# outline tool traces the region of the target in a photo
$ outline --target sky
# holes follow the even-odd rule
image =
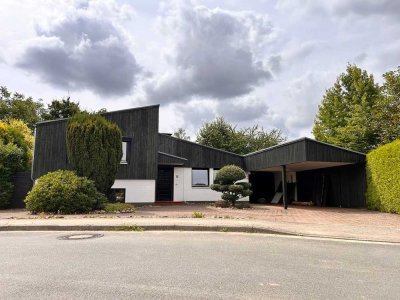
[[[382,74],[400,66],[400,0],[333,0],[329,1],[307,0],[300,1],[280,0],[220,0],[166,1],[144,0],[64,0],[2,0],[0,12],[0,85],[47,103],[56,98],[69,97],[90,111],[105,108],[109,111],[147,105],[160,104],[160,132],[172,132],[182,126],[193,137],[204,122],[209,122],[219,115],[240,128],[257,124],[268,130],[278,128],[290,139],[306,136],[313,137],[311,132],[316,112],[326,90],[333,85],[338,75],[346,70],[346,64],[355,64],[373,74],[378,82],[382,81]]]

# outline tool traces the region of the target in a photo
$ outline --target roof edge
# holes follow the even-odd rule
[[[161,133],[158,134],[161,135],[162,135],[168,138],[169,138],[183,142],[196,145],[210,149],[225,153],[237,156],[243,158],[245,156],[235,153],[220,149],[204,145],[194,142],[178,138],[167,134]]]
[[[138,110],[145,109],[160,107],[160,104],[154,104],[156,105],[151,105],[139,107],[130,108],[118,110],[111,111],[100,113],[100,115],[106,115],[114,113],[118,113],[121,112]],[[35,126],[38,125],[50,123],[55,122],[65,121],[70,119],[70,117],[68,118],[61,118],[53,120],[49,120],[41,121],[36,123]]]

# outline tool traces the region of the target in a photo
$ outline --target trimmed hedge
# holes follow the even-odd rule
[[[44,212],[69,214],[76,213],[84,213],[101,208],[107,200],[104,195],[98,192],[93,181],[85,177],[79,177],[72,171],[59,170],[57,171],[48,173],[38,179],[38,181],[34,186],[25,199],[26,207],[30,212],[37,213]]]
[[[104,194],[108,194],[110,189],[114,182],[119,167],[122,154],[122,140],[121,131],[116,124],[107,120],[103,117],[97,114],[81,113],[77,113],[69,120],[67,130],[67,147],[68,159],[79,176],[84,176],[94,181],[98,190]]]
[[[367,156],[367,193],[366,195],[368,208],[370,209],[400,214],[400,139],[388,144],[380,147],[370,152]]]

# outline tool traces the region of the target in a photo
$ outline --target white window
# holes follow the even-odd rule
[[[209,169],[192,169],[192,186],[195,187],[205,187],[209,186]]]
[[[122,156],[121,161],[120,163],[122,164],[126,164],[128,163],[127,158],[127,152],[128,146],[128,142],[124,141],[122,143],[122,154],[123,152]]]

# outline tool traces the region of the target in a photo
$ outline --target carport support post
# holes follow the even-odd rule
[[[282,165],[282,183],[283,201],[284,209],[287,209],[288,205],[287,200],[287,178],[286,169],[286,165]]]

